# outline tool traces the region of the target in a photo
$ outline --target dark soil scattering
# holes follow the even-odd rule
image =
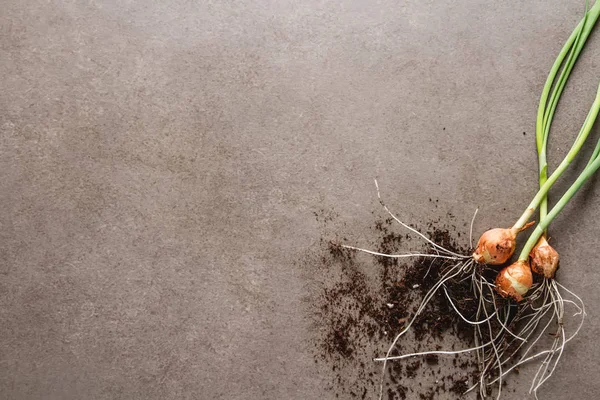
[[[425,361],[430,365],[437,365],[439,362],[439,356],[435,355],[429,355],[425,356]]]
[[[461,379],[460,377],[456,377],[456,378],[450,387],[449,390],[459,396],[460,396],[467,391],[468,387],[467,382],[469,382],[468,377],[464,377]]]
[[[417,371],[420,367],[421,365],[421,361],[416,361],[407,365],[406,370],[406,372],[405,376],[409,378],[413,378],[417,376]]]
[[[419,398],[423,400],[433,400],[436,392],[435,392],[431,390],[425,393],[421,393],[419,394]]]
[[[315,343],[315,361],[334,373],[335,379],[330,388],[341,398],[378,398],[382,364],[372,359],[384,355],[395,337],[411,319],[424,296],[453,264],[448,260],[426,257],[400,259],[364,254],[341,247],[341,243],[355,245],[347,240],[324,235],[321,241],[318,270],[323,279],[322,285],[310,301],[316,334]],[[385,377],[384,399],[414,399],[459,398],[476,378],[477,365],[474,355],[462,354],[453,356],[441,356],[433,355],[388,362]],[[442,290],[435,295],[406,335],[400,339],[391,355],[396,355],[422,351],[458,349],[473,346],[473,328],[459,318]],[[391,218],[376,220],[368,237],[376,238],[366,248],[384,254],[406,253],[412,249],[424,254],[432,252],[419,237],[410,234]],[[438,220],[418,229],[436,243],[458,254],[470,254],[468,249],[457,245],[458,233],[455,226],[443,227]],[[474,316],[477,307],[469,282],[448,285],[456,306],[466,318]],[[314,214],[321,223],[332,222],[334,213]],[[448,220],[454,221],[454,216],[448,215]],[[455,338],[448,343],[448,336]]]

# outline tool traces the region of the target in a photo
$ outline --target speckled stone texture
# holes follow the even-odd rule
[[[2,0],[0,11],[0,399],[334,399],[340,392],[326,363],[315,363],[315,338],[320,326],[311,306],[321,278],[309,265],[317,253],[324,226],[313,213],[335,213],[327,229],[355,244],[369,244],[374,210],[378,209],[372,178],[377,177],[390,207],[409,222],[424,223],[453,214],[461,227],[480,206],[475,232],[512,223],[537,189],[534,126],[539,94],[556,54],[583,13],[584,1],[475,1],[471,0],[353,1],[78,1]],[[589,317],[581,335],[568,348],[554,378],[539,394],[548,399],[594,399],[600,391],[599,350],[595,339],[600,333],[600,271],[597,254],[600,187],[594,181],[581,192],[554,225],[550,234],[563,259],[558,279],[584,297]],[[595,33],[580,60],[559,107],[550,147],[551,166],[555,166],[582,124],[600,78],[600,36]],[[505,398],[525,398],[533,370],[525,368],[511,382]],[[377,374],[380,368],[368,358],[365,367]],[[375,387],[368,385],[366,399],[375,397]],[[568,187],[564,178],[555,193]]]

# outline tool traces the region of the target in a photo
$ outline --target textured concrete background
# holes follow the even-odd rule
[[[357,242],[368,237],[375,203],[372,178],[378,177],[391,207],[409,221],[426,221],[453,213],[461,223],[469,220],[476,206],[481,206],[474,230],[512,224],[535,191],[534,120],[539,93],[555,55],[582,14],[584,1],[280,1],[62,1],[2,0],[0,8],[0,399],[334,399],[327,369],[315,367],[311,345],[313,325],[306,297],[314,277],[297,262],[311,252],[321,236],[313,212],[336,209],[340,233]],[[564,259],[560,279],[583,296],[590,316],[581,336],[568,348],[554,380],[543,389],[541,397],[591,399],[600,391],[597,338],[600,333],[597,248],[600,187],[594,184],[581,193],[553,227],[556,244]],[[578,130],[592,100],[600,74],[600,37],[595,33],[579,63],[558,113],[549,153],[554,166]],[[525,369],[521,386],[505,398],[523,398],[527,388]],[[440,199],[432,211],[428,198]]]

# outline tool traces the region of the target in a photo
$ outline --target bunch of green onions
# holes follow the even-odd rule
[[[476,351],[480,366],[480,381],[469,390],[479,386],[481,396],[486,398],[487,386],[498,384],[497,399],[501,396],[503,376],[520,365],[540,357],[544,358],[531,385],[531,391],[537,396],[537,390],[552,375],[567,343],[580,331],[581,323],[572,336],[566,337],[563,320],[565,304],[575,305],[582,322],[585,312],[583,303],[579,297],[556,281],[555,277],[559,259],[558,253],[548,243],[546,236],[548,227],[582,186],[600,167],[600,139],[586,166],[569,188],[552,208],[548,211],[548,192],[580,152],[594,125],[600,111],[600,86],[586,118],[570,150],[554,172],[548,175],[547,146],[551,126],[558,103],[575,64],[600,15],[600,0],[591,8],[587,8],[583,18],[565,43],[552,67],[541,96],[536,122],[536,143],[539,165],[539,190],[516,223],[510,229],[494,228],[481,235],[474,252],[470,255],[458,254],[442,247],[396,217],[381,200],[378,185],[377,192],[381,203],[390,216],[403,226],[424,239],[435,252],[427,253],[385,254],[352,246],[343,247],[379,256],[398,258],[411,257],[425,257],[442,258],[451,263],[439,280],[426,295],[415,313],[391,344],[386,355],[375,360],[384,362],[379,397],[383,397],[383,380],[387,361],[429,354],[451,354]],[[443,290],[450,303],[454,305],[446,287],[454,280],[463,276],[470,277],[474,295],[480,300],[475,321],[471,321],[454,308],[461,318],[474,326],[475,347],[457,351],[433,351],[391,356],[392,351],[401,336],[407,332],[436,293]],[[539,222],[522,248],[517,261],[501,269],[493,282],[488,281],[481,272],[485,267],[505,264],[515,252],[517,235],[535,223],[530,220],[539,207]],[[529,354],[554,319],[558,330],[553,333],[554,339],[551,347],[535,354]],[[503,310],[496,307],[497,294],[509,300]],[[489,341],[483,342],[482,325],[487,325]],[[534,284],[533,273],[540,275],[542,284]],[[499,322],[500,329],[491,325],[492,318]],[[540,323],[548,314],[551,320],[545,324]],[[561,292],[566,293],[575,300],[566,299]],[[525,346],[525,351],[518,357],[517,353]],[[510,313],[516,307],[518,311]]]
[[[600,110],[600,86],[583,125],[570,150],[554,172],[548,178],[547,147],[549,133],[556,107],[574,65],[600,15],[600,2],[596,2],[575,29],[563,47],[552,68],[543,90],[536,120],[536,143],[539,165],[539,179],[540,189],[516,224],[512,228],[521,229],[539,206],[540,214],[540,221],[523,248],[516,263],[502,270],[497,281],[501,293],[516,300],[521,300],[521,296],[528,292],[531,287],[529,261],[531,257],[531,268],[537,273],[550,280],[554,277],[558,264],[558,253],[548,245],[545,235],[548,227],[582,186],[600,167],[600,160],[597,156],[600,151],[600,140],[598,143],[587,165],[576,180],[549,212],[547,195],[552,186],[577,156],[591,131]],[[558,71],[563,67],[559,76]]]
[[[600,139],[597,144],[587,164],[577,178],[549,212],[547,196],[552,186],[579,153],[592,129],[600,111],[600,86],[584,122],[569,152],[552,174],[548,177],[547,146],[550,129],[558,102],[575,63],[600,15],[600,2],[596,2],[575,29],[561,50],[546,81],[539,104],[536,125],[536,146],[538,154],[540,189],[513,229],[521,229],[539,205],[540,221],[529,237],[520,253],[517,261],[504,268],[498,273],[495,284],[498,293],[520,303],[513,325],[519,327],[513,332],[504,333],[495,345],[502,350],[488,349],[487,360],[479,383],[480,393],[484,398],[485,390],[484,376],[493,372],[498,376],[487,384],[498,383],[498,398],[500,397],[502,377],[520,365],[544,357],[531,383],[530,391],[537,399],[537,391],[553,374],[563,353],[566,344],[574,338],[581,328],[585,315],[585,307],[581,298],[558,282],[555,277],[559,261],[558,252],[548,244],[546,237],[548,227],[583,185],[600,167]],[[576,315],[581,316],[580,323],[571,335],[567,336],[564,323],[565,307],[568,303],[576,308]],[[549,347],[536,353],[532,351],[546,332],[554,339]],[[533,285],[532,272],[540,276],[542,281],[538,286]],[[485,350],[477,349],[479,358],[486,358]],[[544,317],[549,320],[539,328]],[[513,348],[510,352],[505,351],[506,348]]]

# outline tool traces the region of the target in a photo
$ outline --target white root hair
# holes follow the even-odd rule
[[[550,379],[557,367],[566,345],[578,335],[586,316],[585,305],[580,297],[554,279],[543,279],[545,280],[532,291],[512,322],[520,328],[513,338],[502,339],[504,349],[497,354],[492,354],[496,358],[494,370],[485,371],[490,379],[486,386],[498,384],[500,388],[503,376],[519,367],[543,357],[541,362],[531,383],[529,392],[537,399],[537,393],[541,386]],[[565,327],[565,305],[574,307],[575,311],[573,317],[580,316],[579,322],[575,330],[568,337]],[[546,349],[534,352],[536,348],[540,346],[541,340],[549,335],[553,337],[552,343]],[[480,392],[484,392],[482,380],[469,388],[466,392],[471,391],[479,386]],[[525,339],[514,347],[517,338]],[[516,359],[517,353],[524,348],[523,353]],[[571,297],[571,299],[565,298],[565,294]],[[552,328],[553,322],[557,327]],[[541,322],[547,318],[546,323]]]
[[[448,249],[435,242],[419,231],[400,220],[396,215],[392,213],[382,199],[377,179],[375,181],[378,200],[383,208],[391,218],[405,228],[425,241],[434,253],[418,252],[410,252],[399,254],[387,254],[359,247],[342,244],[343,248],[362,252],[376,256],[399,259],[415,257],[434,260],[441,259],[448,264],[444,270],[442,276],[426,294],[412,317],[399,333],[395,337],[384,356],[374,359],[383,362],[381,379],[379,387],[379,400],[383,398],[385,375],[388,361],[402,359],[421,355],[434,354],[456,354],[467,352],[477,351],[478,357],[485,353],[485,349],[492,345],[498,353],[495,343],[502,333],[501,331],[494,337],[492,330],[491,320],[495,317],[500,321],[497,310],[488,313],[486,302],[495,306],[494,292],[490,289],[491,299],[486,299],[482,288],[484,284],[489,288],[494,286],[481,275],[472,256],[459,254]],[[476,340],[476,346],[472,348],[458,351],[443,351],[414,353],[397,356],[390,356],[399,340],[411,327],[424,310],[434,296],[441,288],[456,314],[467,323],[476,327],[475,332],[480,335]],[[479,281],[479,300],[477,320],[471,321],[461,313],[453,302],[446,286],[447,283],[464,275],[463,281],[470,278],[472,287]],[[488,342],[481,344],[483,337],[479,325],[487,324],[490,338]],[[469,243],[473,248],[473,226],[478,209],[476,209],[470,224]],[[479,321],[482,309],[486,317]],[[432,264],[430,264],[425,276],[429,274]],[[503,329],[507,329],[506,324],[502,324]]]

